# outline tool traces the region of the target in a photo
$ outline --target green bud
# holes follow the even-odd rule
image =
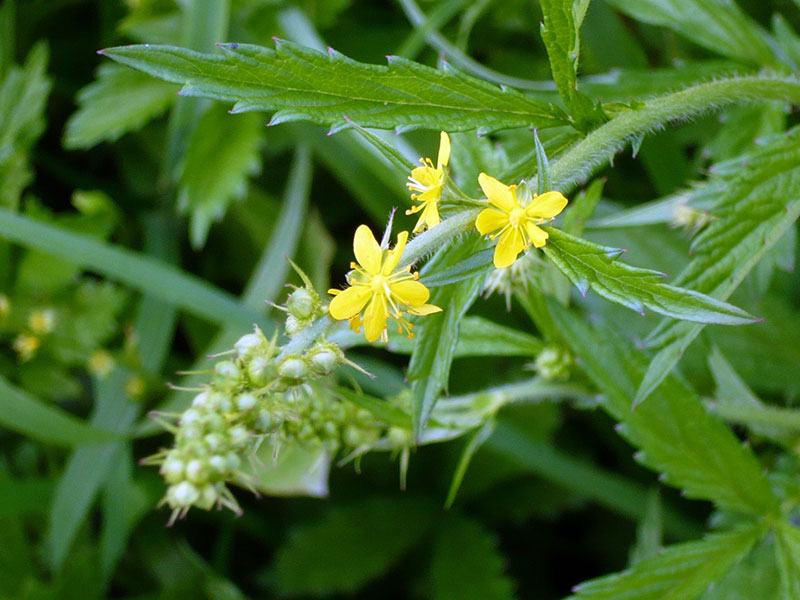
[[[218,455],[212,455],[208,460],[209,465],[216,471],[221,474],[225,472],[228,467],[228,463],[225,457]]]
[[[210,483],[206,483],[200,490],[200,496],[195,503],[198,507],[208,511],[214,506],[218,499],[218,494],[214,485]]]
[[[236,400],[236,404],[237,408],[241,411],[248,411],[254,408],[258,401],[256,397],[252,394],[246,393],[238,396]]]
[[[254,357],[247,365],[246,369],[248,377],[255,386],[263,387],[269,384],[277,375],[277,369],[273,360],[265,357]]]
[[[319,300],[316,294],[303,287],[295,289],[289,296],[287,300],[287,308],[290,315],[302,320],[306,320],[313,316],[315,312],[319,309]]]
[[[174,458],[169,458],[161,465],[160,472],[168,484],[176,484],[182,481],[184,477],[184,470],[185,466],[182,460]]]
[[[313,373],[320,375],[328,375],[337,367],[341,359],[340,350],[331,344],[321,344],[317,347],[312,349],[308,356],[309,366]]]
[[[290,314],[286,317],[284,328],[286,334],[290,337],[294,336],[301,331],[308,325],[308,322],[303,320],[297,319],[294,315]]]
[[[289,357],[284,360],[279,367],[278,372],[282,378],[292,380],[299,380],[307,376],[308,372],[308,369],[305,362],[301,359],[293,357]]]
[[[396,448],[407,447],[413,438],[413,431],[399,427],[391,427],[388,432],[387,436],[393,447]]]
[[[233,345],[239,357],[243,358],[256,352],[260,347],[264,346],[264,339],[256,333],[252,333],[243,336]]]
[[[188,462],[186,466],[186,479],[192,483],[203,484],[208,480],[208,474],[202,461],[195,459]]]
[[[217,363],[214,369],[214,382],[223,386],[237,385],[240,375],[240,371],[236,364],[232,361],[222,361]]]
[[[551,345],[543,349],[536,358],[535,365],[536,371],[544,378],[550,380],[564,380],[569,378],[572,358],[569,352],[559,346]]]
[[[173,485],[168,488],[166,500],[171,508],[184,507],[192,506],[200,497],[200,493],[197,487],[187,481],[184,481],[176,485]]]

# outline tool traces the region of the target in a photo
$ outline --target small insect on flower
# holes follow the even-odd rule
[[[436,168],[430,158],[421,158],[420,162],[423,166],[414,168],[409,176],[407,185],[410,190],[417,193],[411,195],[412,199],[421,203],[406,211],[408,215],[423,211],[414,228],[414,233],[421,231],[427,226],[429,229],[439,224],[441,220],[438,210],[438,206],[446,180],[445,169],[448,165],[451,149],[449,136],[443,130],[440,135],[440,144]]]
[[[360,225],[356,231],[354,238],[354,253],[358,263],[351,263],[352,270],[348,275],[349,287],[344,290],[330,289],[329,293],[335,295],[329,306],[330,316],[337,320],[349,320],[353,329],[358,331],[363,322],[366,340],[373,342],[380,338],[387,339],[386,324],[388,317],[392,316],[398,323],[398,332],[406,332],[412,337],[412,324],[402,317],[405,311],[413,315],[426,315],[441,311],[439,307],[426,303],[430,295],[428,289],[418,281],[418,273],[412,273],[410,266],[397,270],[408,238],[408,232],[400,232],[397,237],[397,243],[392,250],[382,250],[370,229],[365,225]],[[366,310],[362,319],[360,313],[366,305]]]
[[[514,185],[508,186],[482,172],[479,177],[479,183],[491,207],[485,209],[478,215],[475,224],[481,235],[492,234],[489,239],[494,240],[499,237],[494,254],[494,265],[498,268],[504,268],[513,264],[521,252],[530,248],[531,242],[536,248],[544,247],[549,236],[547,232],[537,226],[559,214],[567,204],[567,200],[559,191],[550,191],[538,196],[529,194],[526,185],[519,199],[517,192],[518,186]]]

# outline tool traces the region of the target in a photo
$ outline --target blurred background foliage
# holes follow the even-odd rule
[[[0,249],[0,445],[0,598],[225,598],[300,596],[462,599],[561,598],[583,580],[625,568],[637,556],[652,556],[660,544],[699,537],[711,512],[711,503],[686,501],[633,460],[631,447],[615,434],[610,417],[592,409],[592,399],[522,405],[504,410],[496,431],[474,458],[453,508],[442,509],[463,442],[421,448],[412,455],[406,492],[398,489],[398,465],[383,454],[367,455],[357,474],[351,465],[331,470],[328,499],[261,497],[237,491],[245,515],[196,511],[167,529],[167,511],[154,509],[164,490],[156,469],[139,468],[137,461],[170,441],[143,417],[150,408],[187,401],[164,385],[212,352],[225,349],[257,320],[268,330],[274,318],[263,300],[282,301],[289,272],[282,256],[293,256],[321,291],[342,280],[350,260],[351,231],[363,221],[379,232],[392,208],[409,206],[403,175],[352,130],[330,135],[322,128],[299,122],[268,127],[263,112],[230,116],[222,103],[177,96],[178,88],[99,57],[97,49],[128,43],[168,43],[211,53],[220,40],[270,45],[274,35],[314,47],[330,46],[359,61],[381,63],[392,53],[435,66],[443,43],[453,60],[540,85],[536,95],[558,101],[539,30],[540,8],[533,0],[445,0],[434,2],[359,0],[16,0],[0,7],[0,204],[2,208]],[[587,94],[613,101],[679,88],[688,81],[775,66],[703,46],[637,15],[633,2],[594,0],[582,28],[581,69]],[[744,383],[763,398],[792,404],[800,393],[800,285],[792,270],[797,252],[793,235],[738,290],[735,303],[771,319],[749,328],[711,327],[681,362],[682,372],[708,397],[715,388],[705,360],[713,344],[720,347]],[[709,165],[738,155],[755,140],[797,122],[781,103],[734,107],[649,136],[607,170],[599,216],[673,193],[704,176]],[[686,263],[689,234],[660,224],[634,228],[590,230],[591,240],[629,249],[632,262],[673,274]],[[532,357],[462,357],[454,362],[449,392],[457,395],[521,377]],[[530,131],[513,130],[478,139],[473,132],[454,135],[454,147],[474,148],[502,169],[529,155],[523,174],[535,164]],[[753,21],[784,34],[785,46],[800,59],[800,8],[788,0],[738,2]],[[775,559],[755,552],[726,589],[778,590]],[[381,390],[402,388],[404,358],[366,348],[351,357],[381,375]],[[472,312],[523,331],[533,329],[527,312],[496,294],[477,303]],[[654,324],[590,295],[586,310],[603,315],[627,338],[643,337]],[[434,156],[438,133],[410,131],[395,142],[408,157]],[[558,148],[558,131],[544,135],[545,147]],[[14,212],[34,218],[38,227],[14,219]],[[106,432],[138,432],[124,442]],[[414,222],[398,211],[403,229]],[[453,160],[469,166],[468,154]]]

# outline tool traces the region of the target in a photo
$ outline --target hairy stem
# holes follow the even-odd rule
[[[551,164],[551,175],[556,189],[566,194],[604,165],[633,138],[660,128],[669,123],[738,102],[769,99],[787,101],[800,105],[800,81],[763,76],[744,76],[696,85],[675,93],[653,99],[641,108],[622,113],[593,131],[560,158]]]

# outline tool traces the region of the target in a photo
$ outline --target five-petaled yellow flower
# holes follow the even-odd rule
[[[353,329],[358,331],[363,322],[366,340],[372,342],[380,338],[387,339],[386,328],[387,319],[390,315],[397,321],[399,334],[405,330],[412,338],[412,324],[403,318],[404,311],[414,315],[426,315],[441,311],[439,307],[426,303],[430,295],[428,289],[418,281],[418,273],[412,273],[410,266],[396,270],[402,256],[409,232],[398,233],[396,246],[390,250],[382,250],[369,228],[362,224],[356,231],[354,238],[354,253],[358,263],[351,263],[352,270],[348,275],[349,287],[344,290],[330,289],[329,293],[335,295],[329,306],[330,316],[337,320],[349,320]],[[363,319],[359,314],[367,306]]]
[[[406,211],[407,215],[414,214],[422,210],[422,214],[414,228],[415,233],[423,230],[426,226],[430,229],[439,224],[441,220],[438,210],[438,205],[446,179],[445,168],[448,164],[451,150],[449,135],[443,130],[440,135],[440,142],[437,164],[434,168],[431,158],[421,158],[420,163],[424,166],[413,168],[407,185],[410,190],[418,193],[411,195],[412,199],[421,203]]]
[[[524,204],[518,199],[515,185],[508,186],[482,172],[479,177],[479,183],[486,196],[491,207],[483,210],[478,216],[475,223],[477,229],[482,235],[491,234],[489,238],[493,240],[499,237],[494,254],[494,265],[498,268],[508,267],[514,263],[519,253],[530,248],[531,242],[536,248],[544,247],[549,236],[547,232],[537,226],[559,214],[567,204],[567,200],[559,191],[549,191],[539,196],[535,195],[528,201],[523,197]]]

